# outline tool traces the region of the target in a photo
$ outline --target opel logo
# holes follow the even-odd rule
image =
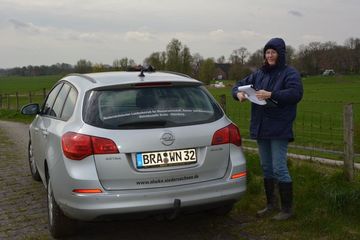
[[[172,133],[166,132],[168,133],[164,133],[161,137],[160,139],[162,144],[166,146],[169,146],[173,144],[175,140],[175,138]]]

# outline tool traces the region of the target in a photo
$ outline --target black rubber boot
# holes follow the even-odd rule
[[[276,180],[271,178],[270,178],[264,178],[264,186],[267,202],[267,204],[265,208],[261,210],[257,211],[257,214],[255,214],[259,217],[263,217],[273,212],[276,208],[275,186]]]
[[[281,212],[274,216],[273,219],[278,220],[286,220],[293,216],[293,212],[292,207],[293,197],[292,182],[279,182],[279,190],[281,202]]]

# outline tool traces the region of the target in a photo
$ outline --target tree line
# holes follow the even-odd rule
[[[150,65],[157,70],[163,70],[180,72],[201,80],[206,83],[217,77],[218,69],[225,66],[228,79],[241,79],[263,64],[263,50],[259,49],[251,54],[246,47],[241,47],[232,51],[229,57],[222,56],[216,58],[205,58],[198,53],[192,54],[189,48],[177,39],[172,39],[167,45],[165,50],[151,53],[150,56],[146,57],[141,65],[135,63],[133,59],[125,57],[114,60],[112,65],[97,63],[93,63],[85,59],[80,59],[74,66],[66,63],[59,63],[48,66],[27,66],[8,69],[0,69],[0,75],[38,76],[41,75],[64,74],[75,72],[81,73],[111,71],[121,71],[138,70],[144,65]],[[286,46],[287,56],[287,64],[295,67],[304,75],[313,75],[320,74],[326,69],[333,69],[336,73],[347,74],[360,74],[360,38],[350,38],[345,41],[344,45],[339,45],[335,42],[312,42],[306,45],[301,45],[297,51],[291,46]]]

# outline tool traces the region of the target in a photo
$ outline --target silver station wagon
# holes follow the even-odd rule
[[[30,126],[28,151],[31,174],[35,180],[42,181],[47,190],[48,202],[49,228],[53,237],[59,237],[69,234],[78,219],[88,221],[110,219],[121,216],[141,214],[146,216],[159,215],[175,218],[179,213],[212,209],[218,214],[227,214],[246,189],[246,163],[241,146],[241,137],[238,127],[228,119],[217,102],[200,82],[182,74],[162,72],[107,72],[87,74],[71,74],[58,81],[49,93],[43,105],[35,104],[26,105],[21,110],[23,114],[37,115]]]

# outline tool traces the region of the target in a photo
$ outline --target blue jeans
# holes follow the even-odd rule
[[[276,179],[280,182],[292,182],[287,165],[287,158],[288,140],[261,139],[258,139],[257,142],[259,150],[260,159],[261,165],[263,172],[264,178],[271,178]]]

